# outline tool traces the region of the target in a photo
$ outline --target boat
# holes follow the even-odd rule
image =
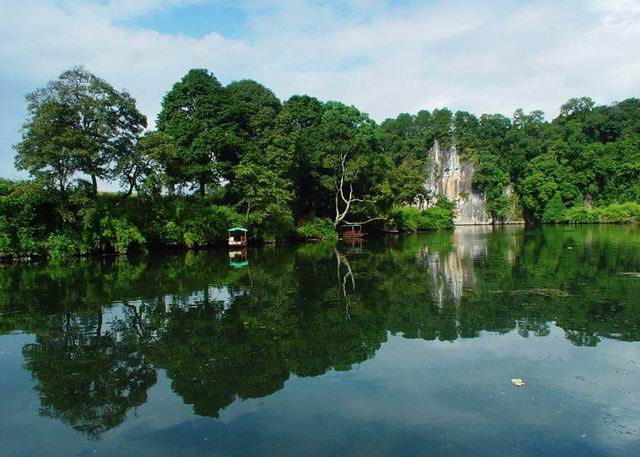
[[[232,247],[247,246],[247,241],[248,229],[241,227],[233,227],[228,230],[228,245]]]
[[[344,224],[339,228],[340,238],[343,239],[359,239],[365,237],[366,233],[362,231],[362,226],[359,224]]]
[[[400,232],[398,228],[394,226],[386,226],[382,228],[383,233],[390,234],[399,234]]]

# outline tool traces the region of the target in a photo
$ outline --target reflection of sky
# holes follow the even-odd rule
[[[0,357],[0,383],[10,395],[0,395],[0,439],[3,456],[28,455],[30,450],[48,449],[52,455],[127,455],[210,455],[214,449],[225,455],[507,455],[636,455],[640,445],[640,393],[637,387],[640,359],[640,344],[604,340],[596,347],[580,347],[570,344],[562,330],[552,324],[548,337],[522,338],[514,332],[504,335],[484,333],[478,338],[441,342],[391,336],[374,357],[345,372],[331,371],[322,376],[305,378],[292,377],[281,390],[265,398],[235,402],[222,412],[219,420],[198,417],[171,390],[171,382],[160,370],[158,383],[150,389],[148,402],[130,413],[127,422],[105,434],[99,442],[87,442],[85,438],[59,421],[38,416],[39,400],[21,365],[20,347],[32,338],[17,334],[0,338],[4,350]],[[526,388],[514,388],[509,381],[520,376],[528,382]]]

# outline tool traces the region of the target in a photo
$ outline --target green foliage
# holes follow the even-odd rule
[[[183,238],[182,228],[174,221],[168,221],[163,227],[161,233],[160,238],[163,244],[167,246],[179,246]]]
[[[46,249],[50,257],[54,259],[60,259],[78,256],[87,253],[87,251],[83,245],[79,243],[77,237],[73,234],[62,232],[56,232],[51,234],[50,234],[46,241]]]
[[[125,254],[135,247],[139,249],[144,249],[146,241],[138,229],[129,223],[126,219],[120,218],[113,218],[107,216],[100,221],[101,230],[101,234],[103,241],[103,247],[107,249],[112,248],[117,254]]]
[[[562,222],[565,217],[566,208],[562,200],[562,197],[558,191],[553,198],[548,202],[545,208],[542,218],[542,223],[553,223]]]
[[[620,204],[614,204],[604,207],[588,208],[584,206],[578,206],[570,208],[564,213],[564,221],[568,223],[636,223],[640,222],[640,204],[631,202]]]
[[[396,208],[393,214],[393,219],[401,231],[411,232],[448,229],[453,227],[453,212],[450,204],[445,203],[440,206],[434,206],[422,211],[413,207],[404,207]]]
[[[307,240],[333,240],[337,239],[336,233],[332,221],[327,218],[321,218],[315,217],[310,220],[299,225],[296,229],[297,236]]]
[[[382,151],[379,131],[374,121],[354,107],[337,102],[327,102],[320,126],[320,135],[321,167],[320,182],[326,195],[331,195],[327,202],[328,206],[322,215],[332,216],[336,228],[342,221],[357,222],[352,217],[359,214],[364,218],[370,217],[374,211],[365,201],[373,202],[374,198],[369,198],[379,184],[383,182],[389,164]]]
[[[493,154],[486,153],[480,155],[472,180],[472,185],[476,190],[485,195],[489,211],[495,219],[504,219],[508,216],[508,203],[504,191],[509,182],[509,174],[499,157]]]
[[[396,223],[398,228],[402,231],[409,232],[415,232],[419,230],[421,212],[418,208],[412,207],[401,207],[396,209],[393,213],[393,219]]]
[[[441,230],[453,228],[453,214],[451,209],[444,207],[434,206],[423,211],[419,226],[419,230]]]
[[[80,67],[68,71],[27,96],[28,114],[20,144],[16,145],[16,164],[36,178],[28,182],[12,182],[0,179],[0,257],[65,257],[105,251],[121,253],[149,246],[201,248],[225,241],[229,225],[248,225],[252,240],[273,242],[291,236],[307,238],[333,238],[326,221],[331,220],[334,228],[341,223],[386,220],[406,231],[442,229],[452,226],[454,203],[426,191],[425,181],[433,169],[428,151],[435,145],[456,147],[463,160],[473,163],[472,188],[486,197],[488,209],[496,222],[524,218],[529,222],[617,222],[638,220],[631,202],[640,202],[640,100],[633,98],[607,106],[598,106],[587,97],[568,100],[557,118],[547,123],[542,112],[517,110],[511,119],[500,114],[475,115],[464,111],[452,112],[447,108],[401,114],[378,125],[365,113],[337,101],[322,102],[310,96],[294,96],[282,104],[270,89],[250,79],[223,85],[206,69],[191,69],[163,98],[156,131],[141,133],[147,122],[129,95]],[[124,192],[96,194],[98,179],[120,182]],[[417,204],[431,207],[423,212],[410,207]]]
[[[40,254],[43,249],[43,242],[38,237],[35,230],[29,227],[20,227],[17,232],[18,244],[18,252],[21,257],[29,257]]]
[[[2,257],[9,256],[14,250],[10,231],[10,227],[6,220],[0,218],[0,258]]]
[[[230,207],[226,206],[217,206],[205,200],[191,198],[189,199],[174,199],[172,203],[173,214],[168,215],[168,221],[164,223],[159,242],[166,245],[175,246],[185,246],[192,249],[206,247],[226,240],[228,228],[242,223],[243,218]]]
[[[37,90],[27,96],[29,118],[23,128],[22,140],[16,147],[16,164],[19,169],[27,170],[33,175],[44,179],[49,185],[64,194],[70,181],[76,173],[83,173],[92,178],[92,196],[97,198],[97,178],[114,180],[119,178],[117,164],[129,160],[135,153],[135,144],[139,135],[146,126],[146,119],[136,108],[135,101],[128,93],[115,90],[110,84],[79,66],[61,74],[58,79],[50,82],[43,88]]]
[[[192,69],[178,82],[172,88],[163,98],[161,111],[158,116],[157,125],[158,131],[170,141],[171,145],[159,158],[169,176],[176,182],[198,186],[200,194],[204,196],[207,185],[221,177],[226,164],[220,160],[231,146],[232,136],[226,127],[225,118],[227,114],[227,97],[224,89],[213,74],[204,69]]]

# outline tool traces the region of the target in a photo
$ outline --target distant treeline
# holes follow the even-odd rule
[[[340,224],[351,222],[396,226],[405,231],[450,228],[454,204],[425,191],[429,151],[435,142],[458,147],[465,158],[475,163],[474,188],[486,194],[490,212],[497,221],[505,217],[515,198],[528,222],[584,222],[571,216],[601,211],[599,207],[640,200],[640,100],[634,98],[607,106],[598,106],[589,98],[572,99],[562,106],[559,117],[547,123],[542,112],[516,111],[512,119],[496,113],[478,116],[445,108],[400,115],[379,125],[355,107],[302,95],[281,102],[270,90],[250,79],[223,85],[206,69],[192,69],[165,94],[154,131],[147,130],[147,121],[128,92],[118,90],[80,66],[66,72],[27,96],[28,114],[16,152],[16,167],[29,172],[34,179],[23,182],[0,181],[0,256],[24,257],[34,255],[70,256],[97,252],[122,252],[151,245],[201,247],[222,241],[229,225],[248,225],[255,240],[272,241],[288,237],[331,238]],[[624,210],[592,217],[593,221],[627,221],[639,219],[634,205],[623,205]],[[120,183],[122,193],[99,193],[100,182]],[[440,202],[423,212],[406,208],[417,201]],[[507,197],[505,189],[512,184],[515,195]]]

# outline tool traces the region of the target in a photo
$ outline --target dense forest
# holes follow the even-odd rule
[[[154,129],[149,131],[146,117],[140,113],[132,96],[80,67],[64,72],[57,79],[27,95],[28,113],[16,151],[16,168],[28,171],[33,179],[17,182],[0,180],[0,257],[27,257],[46,254],[55,257],[145,249],[150,246],[204,247],[224,240],[228,226],[248,225],[255,240],[272,241],[293,237],[313,239],[333,237],[338,226],[345,223],[370,223],[371,230],[391,224],[408,231],[451,228],[455,203],[425,194],[429,150],[435,143],[458,148],[464,158],[474,164],[473,188],[485,195],[494,220],[502,220],[514,197],[528,223],[587,222],[627,222],[640,220],[640,99],[633,98],[601,107],[588,98],[571,99],[563,105],[557,118],[546,122],[542,112],[517,110],[511,118],[498,114],[475,115],[445,108],[397,116],[379,124],[353,106],[297,94],[282,103],[269,89],[250,79],[223,85],[206,69],[192,69],[166,93]],[[99,192],[103,182],[120,183],[121,192]],[[423,212],[411,206],[419,199],[438,201]],[[509,197],[505,191],[509,185],[516,191]]]

